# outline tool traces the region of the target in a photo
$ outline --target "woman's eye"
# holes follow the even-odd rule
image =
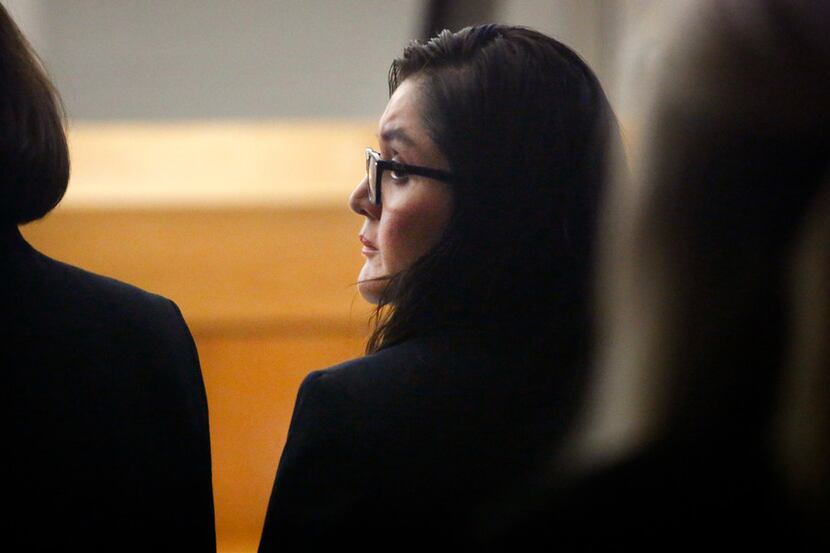
[[[402,167],[395,167],[390,171],[391,177],[397,180],[401,180],[407,178],[408,174],[406,170]]]

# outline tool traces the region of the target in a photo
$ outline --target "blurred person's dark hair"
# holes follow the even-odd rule
[[[65,193],[69,177],[69,155],[63,127],[62,107],[57,92],[47,76],[39,59],[4,7],[0,4],[0,224],[5,225],[25,223],[42,217],[57,205]]]
[[[586,344],[596,217],[610,149],[620,141],[614,117],[598,79],[577,54],[556,40],[529,29],[492,24],[470,27],[454,33],[446,30],[425,43],[411,43],[389,69],[390,95],[406,79],[415,79],[425,98],[423,121],[429,135],[462,181],[453,185],[454,213],[438,245],[404,272],[391,276],[378,307],[375,330],[366,350],[372,352],[400,342],[413,335],[434,331],[437,326],[491,326],[507,339],[533,335],[557,336],[558,343]]]

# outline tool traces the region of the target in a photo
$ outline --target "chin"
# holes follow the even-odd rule
[[[360,272],[358,276],[358,290],[363,299],[369,303],[375,305],[379,303],[381,295],[386,284],[385,280],[371,280],[378,278],[378,276],[384,274],[383,270],[378,266],[370,264],[371,260],[367,260]]]
[[[374,281],[372,282],[364,282],[358,284],[358,290],[363,299],[369,303],[375,305],[377,305],[379,301],[383,282]]]

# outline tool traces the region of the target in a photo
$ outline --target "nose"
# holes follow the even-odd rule
[[[380,213],[380,206],[375,206],[369,201],[368,188],[368,178],[364,177],[352,192],[349,198],[349,205],[352,211],[358,214],[371,218],[378,218]]]

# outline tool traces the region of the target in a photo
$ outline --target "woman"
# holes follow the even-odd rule
[[[10,550],[158,551],[215,551],[210,455],[206,399],[194,343],[177,307],[169,300],[53,260],[32,248],[23,238],[17,226],[43,217],[59,203],[68,185],[69,158],[59,99],[30,46],[5,10],[0,5],[0,365],[4,379],[5,500],[10,508],[4,516],[4,544]]]
[[[697,2],[674,37],[683,37],[667,56],[636,184],[614,187],[603,252],[603,336],[589,414],[545,507],[503,536],[502,545],[520,546],[524,540],[554,544],[570,551],[745,550],[828,551],[830,541],[830,204],[830,4],[774,0],[750,4],[736,0]]]
[[[378,124],[379,151],[366,151],[367,176],[350,196],[350,207],[365,220],[359,237],[366,258],[357,287],[364,298],[377,305],[375,329],[368,342],[367,356],[308,376],[301,386],[266,519],[260,551],[269,551],[292,545],[319,545],[343,540],[369,544],[455,539],[471,510],[500,488],[530,471],[566,428],[582,377],[589,344],[589,288],[594,225],[609,143],[616,140],[613,116],[597,79],[576,54],[555,40],[529,29],[489,25],[442,33],[425,44],[410,44],[389,72],[390,100]]]

